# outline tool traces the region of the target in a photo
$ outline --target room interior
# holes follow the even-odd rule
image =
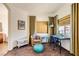
[[[4,55],[7,56],[5,55],[10,55],[14,56],[16,55],[35,56],[47,56],[45,55],[52,56],[68,56],[79,55],[78,52],[79,48],[78,50],[78,42],[79,44],[78,39],[78,8],[79,4],[64,3],[62,4],[58,3],[52,4],[53,3],[49,4],[30,4],[32,3],[27,4],[23,4],[19,3],[20,4],[14,3],[15,4],[11,3],[12,4],[6,3],[8,4],[3,4],[1,5],[5,5],[9,12],[9,19],[7,18],[9,21],[7,22],[9,27],[7,27],[8,29],[7,34],[8,32],[8,45],[7,43],[8,47],[8,52]],[[37,43],[44,45],[45,47],[45,51],[41,53],[38,54],[33,51],[33,47],[37,44],[39,44]],[[1,27],[0,30],[2,30]],[[26,6],[27,8],[24,7]],[[72,13],[71,11],[72,9]]]
[[[9,34],[13,36],[10,37],[10,41],[11,39],[15,39],[13,43],[9,43],[12,45],[15,45],[13,46],[9,46],[12,47],[11,50],[14,50],[12,49],[18,47],[18,49],[21,48],[21,47],[26,45],[27,48],[29,45],[32,47],[37,43],[45,44],[46,47],[46,45],[50,47],[52,43],[53,42],[49,39],[52,39],[53,36],[51,35],[62,36],[60,35],[64,36],[62,37],[67,36],[67,32],[66,34],[67,30],[69,32],[70,29],[68,27],[66,32],[66,29],[66,28],[63,28],[63,30],[59,30],[60,27],[60,29],[64,26],[65,27],[66,25],[70,24],[70,18],[69,20],[70,15],[69,17],[70,13],[70,5],[72,4],[67,4],[69,5],[66,4],[63,6],[64,7],[59,10],[62,11],[61,9],[65,8],[65,5],[67,5],[66,7],[69,9],[69,11],[67,11],[67,14],[63,16],[62,14],[62,18],[61,16],[60,18],[58,14],[56,14],[52,16],[53,15],[49,16],[48,14],[46,15],[41,15],[38,13],[40,12],[37,12],[39,15],[33,16],[28,16],[26,22],[24,22],[26,17],[26,14],[23,14],[26,12],[19,12],[24,10],[20,9],[16,9],[16,7],[17,7],[21,8],[18,6],[21,6],[21,4],[17,5],[18,4],[5,4],[9,7],[11,7],[8,9],[12,11],[10,13],[15,15],[11,15],[11,19],[15,20],[13,22],[12,20],[10,21],[9,22],[15,24],[13,25],[10,25],[11,32],[10,30]],[[70,51],[70,47],[71,49],[70,44],[70,40],[62,40],[61,42],[61,46],[59,43],[57,43],[59,47],[60,46],[57,53],[59,54],[57,55],[61,55],[60,50],[61,50],[60,47],[64,47],[62,48],[67,50],[67,55]],[[19,29],[13,26],[18,26],[18,28],[21,24],[24,28],[21,28]],[[70,37],[65,37],[65,39],[70,39]],[[61,5],[63,4],[59,4],[56,6],[60,7],[58,5],[62,6]],[[19,23],[16,21],[21,21],[20,20],[22,21],[22,23],[20,22]],[[15,6],[15,8],[10,8],[13,6]],[[50,6],[53,4],[49,4]],[[25,19],[23,21],[21,19]],[[36,36],[37,38],[35,41]],[[39,3],[38,7],[40,5]],[[25,23],[26,26],[24,26]],[[28,35],[26,35],[27,32]],[[29,4],[24,4],[27,5]],[[23,4],[22,6],[24,6]],[[16,22],[16,24],[13,23],[15,23]],[[50,49],[52,49],[51,47]],[[17,29],[14,29],[15,28]],[[18,35],[15,35],[16,34]],[[12,37],[14,38],[11,38]],[[47,52],[46,53],[47,55]]]

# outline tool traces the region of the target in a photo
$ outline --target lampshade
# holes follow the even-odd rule
[[[49,27],[54,27],[53,23],[52,25],[49,25]]]

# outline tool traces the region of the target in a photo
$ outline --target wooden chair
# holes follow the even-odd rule
[[[0,33],[0,43],[3,43],[3,33]]]
[[[32,46],[37,43],[41,43],[42,41],[40,37],[41,36],[33,37],[31,35],[31,44]]]

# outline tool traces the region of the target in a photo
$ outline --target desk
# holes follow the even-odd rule
[[[66,38],[60,35],[51,35],[50,38],[51,36],[50,40],[54,42],[54,44],[55,44],[59,43],[60,47],[60,54],[61,52],[61,45],[62,45],[61,41],[64,40],[70,40],[70,38]]]

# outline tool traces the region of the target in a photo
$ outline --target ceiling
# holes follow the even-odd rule
[[[25,11],[28,12],[29,15],[38,15],[42,14],[40,15],[45,14],[49,14],[53,13],[58,10],[60,9],[58,8],[60,8],[67,3],[12,3],[8,4],[10,3],[6,4],[11,8],[17,8]]]

